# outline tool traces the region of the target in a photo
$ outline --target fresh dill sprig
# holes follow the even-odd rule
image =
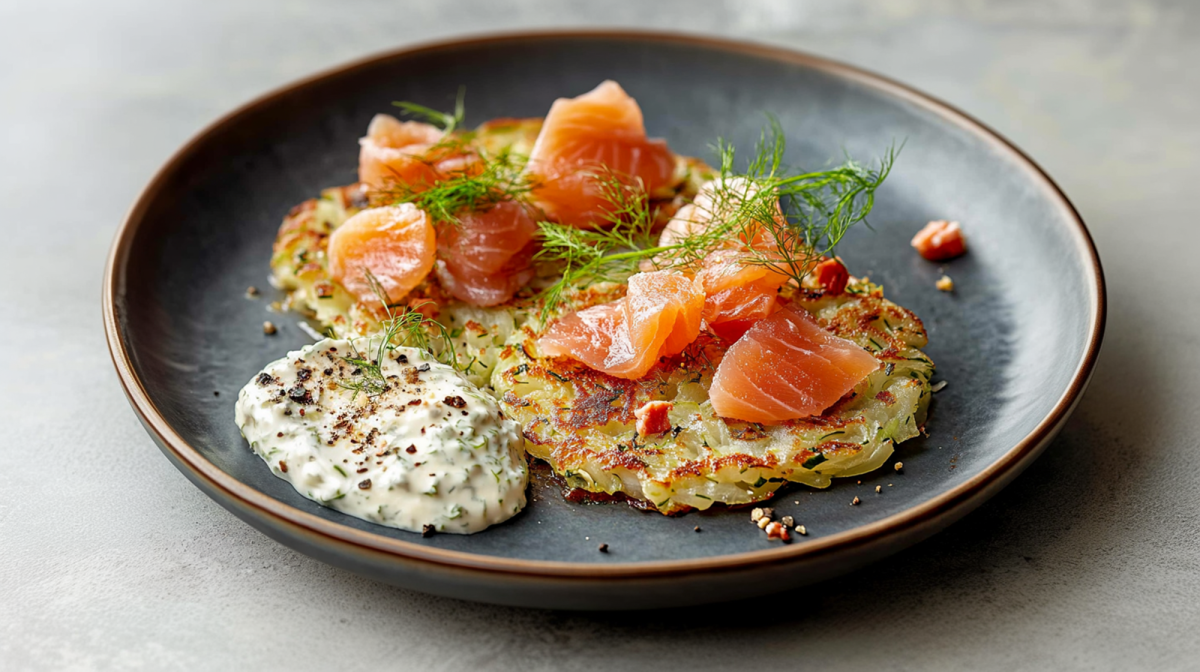
[[[521,199],[535,187],[534,179],[523,171],[528,157],[506,150],[491,154],[476,149],[470,158],[469,168],[452,172],[431,185],[422,184],[414,185],[399,183],[378,191],[374,198],[383,204],[411,203],[429,214],[435,223],[460,224],[459,216],[464,212],[487,210],[501,202]]]
[[[417,184],[397,183],[376,193],[373,200],[381,204],[412,203],[429,214],[436,224],[459,225],[462,212],[487,210],[501,202],[521,199],[536,186],[535,179],[524,171],[529,158],[506,148],[493,154],[470,144],[472,133],[459,131],[463,123],[465,89],[460,88],[453,113],[441,112],[412,102],[398,101],[393,104],[444,129],[443,139],[424,152],[424,160],[442,176],[431,184],[421,183]],[[461,167],[446,169],[446,161],[461,159]]]
[[[351,341],[352,356],[340,357],[343,361],[354,367],[351,378],[345,378],[338,381],[337,385],[342,388],[353,391],[355,397],[359,393],[365,394],[368,398],[377,396],[388,390],[388,384],[382,370],[381,358],[387,352],[376,353],[375,360],[358,351]]]
[[[425,304],[414,307],[407,307],[397,312],[389,301],[385,288],[369,269],[364,268],[363,272],[369,287],[379,300],[387,316],[381,323],[383,330],[373,352],[360,353],[351,341],[352,355],[341,359],[355,368],[350,379],[339,380],[338,385],[343,388],[354,391],[355,395],[361,392],[370,397],[377,396],[390,389],[382,367],[388,353],[401,346],[413,347],[430,353],[439,361],[459,370],[457,354],[449,332],[441,323],[425,316],[420,310]],[[434,331],[441,342],[441,349],[435,352],[429,330]]]
[[[542,292],[544,321],[561,306],[570,290],[601,281],[621,281],[648,264],[657,269],[692,267],[710,252],[734,239],[745,242],[743,263],[768,266],[790,277],[798,286],[820,257],[830,256],[851,226],[867,217],[874,204],[874,193],[889,173],[899,150],[890,148],[875,168],[867,168],[849,158],[836,169],[793,173],[783,162],[787,142],[779,123],[771,116],[744,171],[736,171],[736,150],[728,142],[718,141],[716,148],[721,167],[713,188],[705,190],[709,203],[693,225],[662,245],[650,233],[657,216],[646,197],[628,186],[628,181],[610,173],[597,175],[597,181],[612,206],[609,227],[589,231],[547,222],[539,223],[543,246],[538,257],[563,264],[563,277]]]
[[[543,221],[538,223],[542,246],[534,259],[560,261],[563,266],[563,277],[542,292],[543,304],[543,318],[557,309],[571,288],[602,281],[619,281],[636,272],[641,261],[653,247],[655,241],[652,230],[656,217],[640,184],[629,180],[605,168],[595,173],[594,178],[609,206],[604,217],[611,226],[594,229],[583,229]]]
[[[786,275],[798,286],[820,258],[834,255],[837,245],[853,225],[866,219],[873,208],[875,191],[889,175],[900,150],[894,146],[888,148],[876,168],[868,168],[847,156],[842,166],[822,171],[794,172],[783,163],[787,140],[775,117],[769,117],[769,123],[760,136],[755,153],[744,172],[736,173],[734,146],[718,141],[721,168],[720,185],[733,185],[747,179],[753,188],[717,188],[713,200],[714,224],[708,228],[719,232],[723,237],[736,236],[744,241],[760,241],[759,245],[748,245],[746,263],[768,266]]]
[[[452,133],[463,124],[465,113],[465,87],[460,87],[457,95],[453,112],[443,112],[415,103],[407,101],[393,101],[393,105],[400,108],[410,115],[421,118],[432,124],[440,127],[448,135]]]

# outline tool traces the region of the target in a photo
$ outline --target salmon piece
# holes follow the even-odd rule
[[[476,306],[491,306],[506,302],[533,277],[531,262],[536,249],[534,238],[539,229],[528,206],[514,201],[503,201],[484,211],[469,212],[460,216],[458,225],[443,224],[438,232],[438,250],[437,275],[442,286],[455,298]]]
[[[677,271],[657,271],[636,274],[630,278],[627,295],[620,300],[571,313],[556,321],[537,342],[543,355],[571,357],[594,369],[619,378],[636,379],[643,377],[662,357],[679,353],[699,335],[704,298],[702,286],[693,279]]]
[[[596,175],[611,174],[627,186],[640,185],[641,192],[653,194],[671,186],[674,177],[675,158],[664,141],[647,139],[641,110],[635,101],[615,82],[608,80],[589,92],[572,99],[560,98],[553,103],[531,151],[528,170],[540,182],[532,193],[535,202],[549,218],[559,223],[588,228],[605,223],[613,209]]]
[[[639,273],[630,277],[625,299],[633,342],[644,345],[644,351],[650,355],[650,365],[660,357],[673,355],[683,351],[699,335],[704,296],[702,286],[693,279],[678,271],[658,271],[650,273]]]
[[[714,411],[722,417],[766,424],[777,424],[785,421],[819,414],[834,404],[880,366],[880,362],[864,349],[823,329],[806,311],[784,306],[772,315],[757,322],[728,349],[716,370],[709,393]]]
[[[849,281],[849,272],[839,259],[830,259],[824,258],[812,269],[812,274],[815,284],[824,289],[827,294],[836,296],[843,293]]]
[[[562,356],[575,359],[594,369],[607,372],[611,370],[633,370],[629,363],[634,357],[634,346],[630,332],[624,300],[597,305],[568,314],[554,322],[546,332],[536,341],[543,356]]]
[[[435,273],[442,288],[452,296],[468,304],[483,307],[500,305],[507,302],[534,277],[534,271],[531,267],[517,268],[513,270],[483,275],[473,275],[467,276],[455,275],[444,260],[437,260],[435,267]],[[534,252],[532,247],[525,257],[532,258]]]
[[[777,290],[790,279],[783,271],[758,263],[752,263],[751,249],[769,256],[775,243],[768,227],[749,227],[740,238],[724,242],[700,262],[696,277],[703,285],[706,296],[703,317],[717,335],[730,342],[736,341],[755,321],[773,313],[777,306]],[[746,178],[737,177],[724,181],[713,180],[703,185],[693,203],[683,206],[660,235],[659,246],[668,246],[687,236],[703,232],[713,221],[730,216],[746,199],[755,198],[760,191],[759,187]],[[775,209],[771,214],[778,223],[783,223],[783,213],[777,202],[771,204],[764,201],[763,206]]]
[[[378,190],[401,182],[407,185],[431,184],[439,178],[433,164],[424,156],[444,135],[441,130],[430,124],[419,122],[402,122],[390,115],[378,114],[370,122],[366,137],[360,139],[359,180]]]
[[[479,157],[460,142],[444,142],[446,135],[442,130],[423,122],[402,122],[392,116],[380,114],[375,116],[370,123],[367,136],[360,140],[359,180],[373,188],[382,189],[403,185],[415,191],[420,191],[448,176],[478,172],[481,163]]]
[[[327,250],[330,276],[361,301],[366,302],[377,300],[364,271],[369,269],[383,288],[390,303],[398,302],[427,276],[434,264],[436,248],[436,233],[427,214],[409,202],[404,204],[363,210],[348,219],[331,234]]]
[[[720,249],[709,254],[704,260],[697,278],[703,286],[706,296],[702,317],[722,339],[732,342],[737,340],[753,322],[772,314],[778,307],[777,297],[779,288],[788,282],[789,276],[772,267],[760,264],[751,263],[747,252],[735,249]]]
[[[965,237],[958,222],[951,222],[943,220],[930,221],[911,241],[911,245],[927,260],[938,261],[948,260],[960,256],[966,252],[966,246]]]

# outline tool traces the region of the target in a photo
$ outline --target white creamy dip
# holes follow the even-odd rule
[[[510,518],[526,505],[527,470],[519,424],[503,416],[496,402],[452,369],[416,348],[399,347],[386,353],[372,393],[344,388],[345,384],[365,380],[361,370],[343,360],[357,352],[368,358],[376,352],[366,340],[323,339],[270,364],[241,390],[236,406],[236,423],[254,451],[269,465],[275,475],[291,483],[299,493],[328,507],[375,523],[417,532],[473,533]]]

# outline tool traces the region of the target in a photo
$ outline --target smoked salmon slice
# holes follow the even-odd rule
[[[633,343],[642,344],[650,359],[647,371],[659,357],[673,355],[683,351],[699,335],[704,296],[702,287],[693,279],[674,270],[646,273],[639,273],[630,277],[625,299]]]
[[[641,108],[615,81],[607,80],[589,92],[572,99],[560,98],[553,103],[530,153],[528,171],[537,178],[538,185],[532,192],[534,202],[553,220],[560,223],[587,228],[605,223],[612,207],[598,176],[610,175],[627,185],[639,184],[644,193],[651,194],[670,186],[674,178],[675,158],[663,140],[647,140]]]
[[[532,278],[531,260],[537,248],[534,240],[538,227],[528,206],[515,201],[503,201],[486,210],[468,212],[460,216],[457,223],[445,223],[439,226],[437,276],[442,286],[454,297],[476,306],[491,306],[506,302]]]
[[[758,321],[727,350],[714,375],[709,393],[714,412],[722,417],[766,424],[773,424],[818,414],[833,405],[880,365],[878,360],[862,348],[825,330],[804,310],[784,307],[768,317]]]
[[[451,176],[477,172],[480,166],[479,157],[460,142],[445,142],[445,132],[430,124],[419,122],[402,122],[392,116],[379,114],[369,124],[367,136],[360,140],[359,179],[370,187],[377,189],[386,189],[401,186],[412,192],[422,191],[438,181]]]
[[[769,315],[776,310],[778,289],[790,279],[782,270],[755,261],[752,250],[757,250],[759,256],[770,258],[773,242],[769,227],[746,226],[739,237],[723,241],[698,264],[697,279],[702,283],[706,296],[703,317],[713,331],[725,341],[734,342],[757,320]],[[723,180],[713,180],[703,185],[693,203],[683,206],[665,227],[659,239],[659,245],[664,247],[674,244],[686,236],[702,233],[715,222],[731,217],[747,199],[757,198],[761,188],[746,178],[736,177]],[[773,203],[759,198],[766,213],[751,213],[775,218],[777,223],[786,225],[777,200]]]
[[[778,289],[789,281],[789,276],[770,266],[750,262],[749,255],[743,251],[735,249],[720,249],[709,254],[702,263],[702,267],[697,276],[703,287],[706,295],[702,316],[717,335],[729,342],[737,341],[754,321],[771,315],[778,307]]]
[[[383,288],[390,303],[398,302],[424,279],[434,266],[436,246],[436,233],[427,214],[411,203],[363,210],[348,219],[330,235],[327,251],[330,276],[362,302],[378,301],[365,271],[369,270]]]
[[[704,296],[702,286],[692,278],[677,271],[656,271],[636,274],[630,278],[626,296],[620,300],[568,314],[554,323],[538,342],[542,355],[571,357],[594,369],[619,378],[638,379],[645,375],[662,357],[679,353],[699,335]]]
[[[425,155],[443,136],[443,131],[430,124],[412,121],[402,122],[390,115],[378,114],[370,122],[366,136],[360,140],[359,179],[371,187],[381,189],[400,183],[407,185],[430,185],[438,179],[437,171]]]

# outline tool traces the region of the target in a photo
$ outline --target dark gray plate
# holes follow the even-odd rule
[[[574,608],[637,608],[707,602],[766,593],[843,573],[924,538],[968,512],[1008,482],[1046,446],[1074,406],[1090,374],[1104,327],[1104,287],[1099,262],[1085,227],[1063,195],[1029,159],[983,126],[935,100],[876,76],[814,57],[759,46],[669,35],[626,33],[553,33],[470,39],[391,53],[322,74],[268,95],[219,120],[180,150],[147,186],[115,240],[104,286],[106,328],[113,358],[134,407],[168,458],[205,492],[268,536],[317,558],[389,582],[435,593],[503,603]],[[775,507],[805,523],[811,535],[787,546],[768,541],[739,509],[669,518],[619,505],[582,505],[566,502],[540,472],[530,506],[514,520],[477,535],[423,537],[370,524],[315,505],[272,476],[239,436],[231,409],[238,390],[263,364],[309,341],[290,317],[265,313],[269,295],[255,302],[242,297],[247,285],[265,286],[272,240],[284,213],[322,188],[354,181],[358,139],[371,116],[400,98],[447,107],[461,84],[467,86],[469,123],[500,116],[541,116],[556,97],[582,93],[606,78],[616,79],[641,103],[651,135],[666,137],[677,152],[705,157],[718,135],[749,148],[770,111],[789,133],[789,162],[818,168],[841,158],[844,150],[861,159],[875,158],[895,141],[907,143],[870,219],[875,231],[857,229],[839,251],[853,270],[883,284],[889,297],[923,317],[930,335],[929,352],[949,386],[935,397],[927,437],[900,445],[903,474],[886,469],[818,491],[784,490]],[[953,295],[934,290],[939,268],[914,254],[907,241],[927,220],[960,219],[969,233],[970,254],[944,266],[958,285]],[[260,324],[269,317],[282,326],[277,337],[264,337]]]

